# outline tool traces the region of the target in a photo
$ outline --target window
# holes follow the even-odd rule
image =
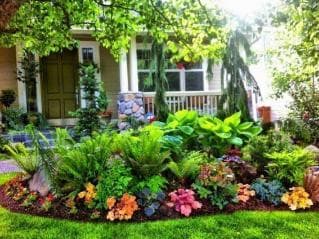
[[[83,63],[90,63],[94,62],[93,55],[93,48],[82,48],[82,55]]]
[[[172,64],[169,60],[169,56],[167,56],[167,64],[166,75],[168,82],[167,91],[204,91],[204,74],[202,64],[201,62],[195,63],[189,63],[183,64],[178,67],[177,68],[177,64]],[[137,64],[138,68],[139,88],[140,91],[149,92],[155,91],[155,87],[149,80],[151,64],[151,49],[141,49],[137,49]]]

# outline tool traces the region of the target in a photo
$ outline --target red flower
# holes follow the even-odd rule
[[[46,200],[50,202],[51,202],[55,199],[54,195],[52,195],[51,193],[47,195]]]
[[[176,65],[179,70],[180,68],[180,70],[185,68],[183,63],[177,63]]]
[[[38,200],[39,204],[43,205],[45,201],[45,199],[43,198],[39,198]]]

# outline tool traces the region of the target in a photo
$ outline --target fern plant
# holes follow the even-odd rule
[[[132,136],[129,132],[123,135],[122,143],[122,147],[123,157],[132,168],[136,174],[144,178],[147,178],[153,175],[157,175],[165,169],[167,165],[167,161],[170,155],[169,151],[163,149],[163,145],[162,138],[164,134],[163,131],[156,127],[152,126],[147,126],[139,132],[139,136]]]
[[[202,153],[198,152],[189,152],[181,161],[177,162],[171,161],[168,165],[168,169],[175,175],[177,179],[182,180],[196,177],[199,171],[200,167],[201,164],[205,161],[205,157]]]
[[[4,148],[7,152],[15,161],[21,169],[30,175],[32,175],[35,173],[39,166],[39,160],[37,156],[34,151],[30,150],[29,150],[21,143],[17,143],[19,144],[11,145],[5,145]]]
[[[300,148],[298,148],[290,152],[285,151],[279,152],[274,152],[270,154],[265,155],[272,161],[266,166],[268,174],[270,178],[279,180],[288,186],[295,185],[302,185],[304,175],[307,168],[311,166],[315,165],[315,159],[314,155],[310,152]]]
[[[99,174],[104,171],[107,167],[108,159],[110,158],[111,154],[109,147],[107,146],[111,144],[111,139],[108,134],[100,134],[86,140],[79,144],[75,145],[73,149],[69,150],[66,155],[59,155],[60,158],[57,165],[57,173],[55,178],[61,188],[61,192],[72,192],[76,191],[78,192],[83,189],[84,185],[88,182],[93,182],[97,181]]]

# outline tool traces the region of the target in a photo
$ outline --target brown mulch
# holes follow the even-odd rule
[[[89,221],[106,222],[105,213],[98,219],[89,219],[93,211],[86,208],[78,208],[78,212],[75,214],[70,214],[69,209],[64,204],[62,200],[56,200],[52,202],[52,206],[48,212],[42,211],[38,202],[29,207],[20,206],[21,202],[17,202],[5,193],[5,184],[0,186],[0,205],[12,212],[60,219],[64,219],[80,221]],[[194,211],[191,216],[209,215],[226,213],[232,213],[236,211],[250,210],[259,211],[277,211],[290,210],[286,205],[275,206],[261,201],[255,198],[251,198],[247,203],[231,204],[227,205],[223,210],[220,210],[216,207],[212,206],[208,200],[201,201],[203,205],[201,209]],[[131,221],[136,222],[160,220],[166,220],[170,219],[183,218],[179,213],[169,208],[161,206],[157,213],[150,217],[145,216],[142,210],[137,211],[134,215]],[[305,211],[319,211],[319,206],[318,204],[309,209]]]

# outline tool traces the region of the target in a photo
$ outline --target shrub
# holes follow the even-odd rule
[[[110,197],[120,198],[122,195],[129,190],[129,186],[133,178],[131,174],[131,169],[127,166],[120,160],[116,159],[111,161],[110,162],[106,170],[102,172],[99,176],[97,187],[97,198],[99,202],[99,208],[103,208],[105,205],[105,200]]]
[[[175,176],[177,178],[180,180],[191,178],[195,178],[199,172],[200,166],[205,161],[205,157],[202,153],[198,152],[191,152],[187,154],[186,154],[184,158],[181,161],[177,162],[172,161],[168,164],[168,168]]]
[[[5,151],[5,147],[4,146],[9,144],[9,141],[2,136],[0,134],[0,153],[4,153]],[[0,126],[1,128],[1,124],[0,122]]]
[[[269,202],[277,206],[278,205],[280,204],[282,195],[286,192],[286,190],[280,182],[276,180],[270,181],[268,182],[264,179],[258,178],[251,186],[251,188],[256,192],[256,196],[262,200],[263,201]]]
[[[122,197],[119,202],[116,203],[116,199],[114,198],[109,198],[107,201],[107,205],[109,210],[110,210],[107,215],[107,219],[113,221],[117,219],[120,220],[127,220],[131,219],[135,211],[139,209],[136,201],[136,197],[128,194],[127,193],[122,196]]]
[[[156,210],[158,210],[160,206],[163,202],[165,198],[165,194],[161,191],[157,193],[155,193],[151,192],[151,190],[147,188],[144,188],[143,190],[137,193],[137,196],[138,200],[137,201],[138,205],[144,208],[144,214],[149,217],[155,214]]]
[[[231,169],[226,166],[225,163],[220,162],[207,164],[202,165],[200,171],[199,175],[196,181],[192,186],[198,193],[200,198],[207,198],[211,201],[212,205],[216,205],[219,209],[223,209],[228,203],[236,201],[237,190],[237,186],[232,183],[234,179],[234,175]]]
[[[170,193],[169,192],[170,202],[167,203],[167,206],[173,208],[178,212],[179,212],[183,215],[188,217],[192,212],[192,210],[200,209],[202,206],[201,202],[196,201],[194,196],[195,194],[192,190],[188,189],[179,189],[176,191],[174,191]]]
[[[9,108],[2,111],[2,120],[5,125],[6,129],[11,130],[17,130],[15,131],[23,130],[24,126],[22,122],[22,117],[25,112],[25,110],[20,108]]]
[[[303,187],[293,187],[289,189],[292,192],[288,192],[283,195],[281,199],[282,201],[283,202],[288,205],[291,210],[294,210],[302,208],[303,209],[310,208],[313,204],[312,200],[309,198],[309,194],[307,193]]]
[[[167,187],[165,186],[169,183],[168,182],[163,176],[158,175],[154,175],[150,177],[149,177],[146,179],[142,179],[136,178],[135,181],[135,186],[131,188],[133,192],[137,193],[141,191],[145,188],[148,188],[151,192],[152,193],[157,193],[161,191]]]
[[[139,132],[138,136],[132,136],[131,134],[127,133],[123,135],[122,147],[123,157],[132,168],[137,175],[143,178],[149,177],[153,175],[157,175],[165,169],[167,165],[167,159],[169,158],[170,152],[162,149],[163,144],[161,140],[164,134],[163,131],[156,127],[152,126],[147,126]]]
[[[280,152],[276,152],[269,154],[265,155],[272,160],[267,166],[267,171],[270,178],[278,180],[282,182],[286,185],[293,185],[295,184],[300,185],[302,184],[305,171],[309,166],[315,165],[315,158],[313,154],[309,151],[298,148],[290,152],[284,151]]]
[[[253,137],[245,147],[241,150],[243,154],[242,159],[251,163],[256,166],[260,174],[264,173],[265,167],[271,160],[264,155],[268,153],[279,152],[284,150],[288,151],[292,151],[295,147],[292,143],[290,136],[280,131],[274,131],[270,130],[266,135],[260,135]]]
[[[8,108],[13,104],[16,99],[16,94],[14,90],[6,89],[7,90],[2,90],[1,93],[0,99],[0,103],[7,108]]]
[[[255,196],[255,191],[250,188],[252,187],[248,184],[243,184],[239,183],[238,186],[237,196],[237,200],[240,202],[242,202],[246,203],[250,198]]]

